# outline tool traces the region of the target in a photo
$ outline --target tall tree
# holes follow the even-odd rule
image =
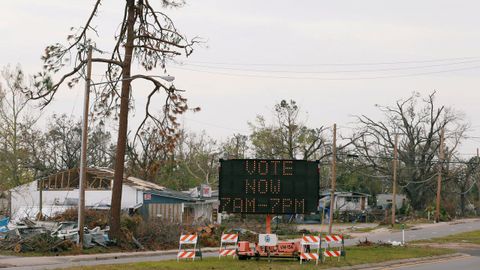
[[[73,87],[84,75],[84,68],[87,62],[86,54],[89,46],[93,46],[96,53],[112,52],[109,56],[100,58],[93,58],[92,62],[106,64],[105,77],[110,82],[96,89],[97,100],[96,107],[97,112],[106,115],[114,115],[119,121],[115,160],[115,171],[111,205],[110,235],[117,239],[120,235],[120,211],[128,126],[128,114],[133,105],[131,97],[132,81],[143,80],[151,83],[152,88],[147,97],[145,116],[141,126],[150,121],[156,126],[160,134],[171,142],[168,146],[172,149],[178,137],[177,128],[177,115],[188,110],[187,101],[173,85],[164,82],[156,76],[152,76],[147,73],[132,74],[132,64],[137,63],[147,72],[159,67],[165,73],[168,60],[182,54],[189,56],[192,52],[192,45],[197,41],[188,39],[177,31],[171,19],[164,13],[150,4],[149,0],[125,0],[124,13],[120,21],[120,26],[111,48],[104,50],[96,47],[94,40],[98,35],[93,23],[102,1],[97,0],[89,17],[84,25],[76,32],[68,36],[69,45],[56,44],[48,46],[43,57],[45,70],[37,75],[37,91],[31,94],[31,98],[43,100],[43,106],[48,105],[61,85],[68,81],[68,86]],[[154,116],[150,111],[150,105],[155,94],[164,94],[163,116],[159,118]],[[71,64],[74,67],[62,75],[57,82],[53,82],[50,74],[59,72]],[[184,3],[173,0],[161,0],[163,7],[178,7]]]
[[[356,153],[361,161],[380,175],[387,176],[392,175],[391,170],[395,134],[400,134],[398,153],[400,164],[398,183],[409,199],[414,209],[423,210],[427,203],[432,201],[435,196],[436,181],[434,181],[438,157],[440,130],[444,127],[448,145],[447,156],[454,152],[460,141],[467,126],[463,121],[460,114],[447,107],[435,105],[435,91],[423,99],[417,92],[406,99],[397,101],[394,106],[377,106],[384,115],[384,120],[377,120],[365,115],[357,116],[358,126],[358,131],[352,140]]]
[[[26,137],[36,122],[35,118],[31,117],[33,109],[27,104],[27,100],[22,93],[30,88],[26,84],[24,74],[20,66],[14,68],[5,67],[1,73],[3,83],[0,81],[0,177],[4,182],[0,183],[0,187],[4,185],[4,188],[16,186],[31,179],[32,175],[28,167],[28,153],[26,145],[27,141]]]
[[[233,134],[232,137],[228,138],[224,143],[223,141],[221,148],[222,148],[223,156],[224,158],[235,159],[242,159],[247,158],[247,151],[249,150],[248,141],[248,136],[240,134]]]
[[[249,123],[252,132],[250,137],[256,157],[269,158],[304,159],[321,159],[327,155],[325,149],[326,143],[325,132],[325,128],[321,127],[317,128],[308,128],[303,122],[300,116],[300,109],[294,100],[287,101],[283,100],[275,106],[274,117],[275,121],[271,124],[268,124],[263,116],[257,116],[256,123]]]
[[[189,174],[193,178],[195,183],[199,184],[204,183],[212,185],[217,184],[218,174],[218,160],[220,156],[220,151],[217,142],[203,132],[198,135],[193,133],[189,134],[185,140],[185,146],[183,156],[183,167]]]

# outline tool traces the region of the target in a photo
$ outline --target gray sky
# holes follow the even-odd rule
[[[179,58],[185,65],[171,64],[168,68],[169,74],[176,77],[175,87],[187,90],[190,105],[203,107],[200,113],[185,115],[184,122],[187,128],[196,131],[205,129],[211,137],[222,139],[235,132],[247,134],[248,128],[247,121],[253,121],[257,114],[271,116],[273,105],[283,99],[294,99],[308,115],[309,126],[329,126],[336,122],[339,126],[351,126],[352,115],[366,114],[375,118],[382,118],[373,104],[392,105],[397,99],[409,97],[414,90],[426,95],[436,89],[438,103],[453,107],[465,113],[465,118],[472,126],[469,136],[480,137],[479,101],[480,39],[478,11],[480,7],[479,1],[300,1],[228,1],[188,0],[185,7],[165,12],[172,17],[180,31],[189,37],[200,36],[207,42],[198,47],[189,59]],[[36,1],[16,0],[3,2],[0,11],[0,52],[1,66],[20,63],[29,74],[41,69],[40,55],[46,45],[64,41],[70,27],[82,25],[87,17],[94,1],[78,0],[50,0]],[[108,50],[122,13],[123,1],[105,0],[99,15],[95,20],[101,37],[100,46]],[[63,88],[48,110],[47,115],[53,112],[81,115],[83,86],[71,90]],[[480,143],[480,138],[467,139],[461,149],[462,153],[473,154]],[[137,109],[129,127],[134,128],[139,118],[143,116],[142,107],[144,100],[141,94],[136,94]],[[101,74],[101,67],[93,66],[93,74]],[[144,86],[140,84],[135,91],[140,92]]]

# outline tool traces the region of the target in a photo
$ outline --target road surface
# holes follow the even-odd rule
[[[124,258],[116,258],[101,260],[86,260],[78,261],[79,256],[39,257],[10,257],[6,256],[0,257],[0,265],[5,264],[14,265],[17,267],[0,268],[2,270],[25,270],[30,269],[35,270],[68,268],[74,266],[83,266],[130,263],[166,260],[171,260],[176,258],[176,254],[165,254],[156,256],[139,256]],[[406,231],[405,236],[407,242],[413,240],[434,238],[467,231],[480,230],[480,219],[457,222],[442,223],[427,225],[420,228]],[[409,266],[404,266],[408,268],[375,268],[378,269],[433,269],[437,270],[446,269],[473,269],[478,270],[480,263],[480,251],[465,251],[470,252],[471,256],[460,259],[445,262],[413,265]],[[402,232],[381,232],[383,233],[365,234],[369,241],[401,241]],[[355,245],[359,239],[347,239],[345,245]],[[204,252],[204,257],[218,256],[217,252]],[[413,267],[425,267],[423,268],[411,268]]]
[[[433,270],[431,269],[438,270],[450,270],[454,269],[459,270],[478,270],[480,267],[480,256],[462,256],[456,258],[450,259],[446,259],[430,262],[423,263],[421,262],[417,263],[405,264],[401,265],[382,268],[373,268],[369,270],[395,270]]]

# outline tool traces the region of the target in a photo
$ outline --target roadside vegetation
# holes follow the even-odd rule
[[[230,269],[228,270],[253,269],[267,270],[274,269],[278,270],[297,269],[323,269],[338,266],[349,266],[369,263],[382,262],[392,260],[433,256],[437,256],[452,253],[453,251],[446,249],[441,249],[435,248],[427,249],[416,247],[390,247],[381,246],[377,247],[347,247],[347,259],[341,259],[339,263],[337,260],[326,260],[326,262],[317,266],[312,262],[300,265],[298,261],[290,259],[278,259],[270,261],[263,259],[259,261],[252,260],[244,261],[240,261],[230,258],[207,258],[202,260],[188,261],[182,261],[178,262],[174,260],[157,262],[146,262],[130,264],[108,265],[102,267],[102,269],[109,270],[122,270],[126,269],[133,270],[168,269]],[[80,267],[67,268],[70,270],[89,270],[98,269],[98,266]]]
[[[467,232],[466,232],[447,236],[425,240],[414,241],[413,243],[456,243],[471,244],[475,244],[480,245],[480,230],[475,231]]]

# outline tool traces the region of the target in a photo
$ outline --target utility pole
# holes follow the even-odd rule
[[[438,222],[440,221],[440,201],[441,191],[442,171],[442,164],[444,157],[443,147],[444,141],[444,127],[443,129],[442,127],[440,136],[439,155],[439,159],[437,177],[437,185],[436,204],[435,221]]]
[[[90,46],[88,51],[86,79],[85,84],[84,104],[82,130],[81,156],[80,167],[79,195],[78,214],[78,230],[79,230],[77,243],[79,248],[82,249],[83,248],[83,244],[85,212],[85,185],[87,181],[87,150],[88,128],[89,102],[89,96],[91,80],[92,58],[92,47]]]
[[[329,234],[333,233],[332,232],[333,218],[334,206],[335,198],[336,178],[336,124],[334,124],[333,129],[333,143],[332,154],[332,158],[331,187],[331,193],[330,200],[331,200],[330,204],[329,223]]]
[[[479,148],[477,148],[476,155],[477,158],[476,161],[478,167],[480,163],[480,157]],[[477,185],[477,189],[480,190],[480,180],[478,174],[477,175],[475,180]],[[478,206],[480,206],[480,197],[479,199]],[[477,210],[476,212],[478,215],[479,211],[479,210]]]
[[[391,226],[394,227],[396,220],[395,216],[396,212],[396,199],[397,173],[398,153],[398,134],[395,134],[394,145],[394,150],[393,169],[393,184],[392,191],[393,195],[392,200],[392,215]]]
[[[42,179],[40,180],[38,180],[39,188],[39,211],[37,215],[37,220],[42,220],[43,218],[43,192],[44,180]]]

